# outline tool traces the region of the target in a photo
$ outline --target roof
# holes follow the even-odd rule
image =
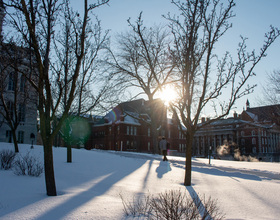
[[[248,111],[246,111],[246,112],[250,118],[254,121],[258,121],[258,116]]]
[[[150,101],[146,101],[143,99],[137,99],[139,100],[135,100],[121,103],[115,107],[109,112],[105,115],[103,119],[98,122],[97,124],[102,124],[110,122],[115,123],[120,123],[135,124],[140,125],[140,121],[141,119],[145,120],[150,121],[151,108],[152,109],[154,109],[159,120],[164,120],[161,117],[166,115],[166,109],[162,100],[158,99],[153,100],[152,102]],[[153,105],[153,108],[150,107]]]
[[[280,105],[271,105],[267,106],[264,106],[251,108],[247,108],[247,109],[245,112],[253,119],[257,119],[257,121],[262,122],[268,121],[273,122],[280,123]]]

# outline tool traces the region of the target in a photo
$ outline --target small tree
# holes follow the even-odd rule
[[[76,90],[73,96],[73,101],[69,111],[73,114],[78,117],[88,113],[98,106],[98,105],[107,94],[107,92],[110,88],[107,77],[103,74],[101,80],[98,78],[101,71],[97,68],[101,66],[99,59],[101,51],[106,48],[109,40],[108,37],[108,30],[103,34],[100,22],[96,16],[94,25],[90,21],[86,31],[87,38],[85,40],[84,55],[81,61],[81,68],[80,73],[77,79],[77,83]],[[72,74],[75,70],[75,50],[77,39],[77,33],[78,25],[76,14],[70,7],[68,0],[62,9],[63,15],[59,23],[62,30],[58,34],[55,40],[55,52],[58,58],[52,66],[53,71],[62,79],[59,83],[55,83],[54,85],[56,89],[53,89],[53,97],[60,98],[60,94],[64,94],[62,96],[61,104],[58,111],[64,112],[66,108],[71,87]],[[80,144],[70,141],[69,132],[68,134],[65,129],[61,133],[67,148],[67,162],[72,162],[71,143]],[[70,115],[66,120],[63,127],[67,126],[73,120],[73,115]]]
[[[180,17],[165,16],[170,22],[171,31],[174,37],[174,48],[171,52],[179,73],[180,82],[176,84],[180,98],[177,103],[173,103],[172,108],[177,120],[183,123],[187,130],[185,133],[186,139],[186,167],[184,185],[188,186],[191,185],[191,160],[194,135],[198,128],[198,124],[202,110],[212,106],[217,115],[207,123],[209,123],[225,116],[229,113],[236,100],[252,92],[255,86],[246,86],[247,80],[254,75],[253,71],[255,67],[265,55],[266,51],[279,35],[280,31],[272,26],[270,31],[265,36],[265,42],[258,55],[253,50],[250,54],[246,50],[246,40],[244,37],[238,47],[237,60],[235,63],[227,51],[221,60],[215,53],[215,47],[220,40],[231,26],[230,19],[234,16],[233,9],[235,5],[234,0],[229,0],[227,5],[223,4],[221,0],[189,0],[185,1],[175,0],[171,1],[180,11]],[[222,100],[221,95],[225,91],[229,91],[226,100]],[[213,67],[215,63],[217,67]],[[220,105],[220,109],[216,108]]]

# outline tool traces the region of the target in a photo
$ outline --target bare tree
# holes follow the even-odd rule
[[[58,91],[57,97],[53,97],[54,92],[52,85],[53,82],[59,83],[62,80],[59,75],[50,68],[53,56],[52,50],[54,47],[53,41],[56,36],[56,23],[58,16],[62,14],[61,10],[63,5],[60,1],[56,0],[28,1],[20,0],[10,0],[7,6],[13,7],[15,11],[10,13],[10,17],[14,27],[18,33],[20,33],[23,41],[32,48],[36,60],[38,72],[38,82],[30,81],[38,93],[39,99],[38,107],[40,120],[40,131],[44,147],[44,158],[45,178],[47,195],[52,196],[56,196],[56,189],[53,164],[53,154],[52,147],[53,141],[64,121],[67,117],[72,104],[77,86],[77,82],[80,72],[81,64],[84,56],[85,46],[85,42],[87,38],[87,30],[89,18],[89,12],[94,9],[109,2],[108,0],[97,1],[93,4],[88,5],[88,1],[84,0],[84,16],[79,20],[79,14],[75,14],[78,18],[74,21],[75,33],[73,37],[75,40],[75,46],[73,53],[75,58],[73,61],[73,72],[69,72],[70,76],[69,86],[66,104],[55,127],[53,123],[55,121],[60,105],[64,92]]]
[[[263,92],[263,96],[261,101],[260,101],[262,104],[265,103],[269,105],[272,105],[279,104],[280,100],[280,87],[279,89],[280,81],[280,70],[275,70],[270,73],[267,74],[267,80],[265,84],[265,85],[262,86]]]
[[[0,115],[2,115],[3,121],[9,126],[11,133],[11,137],[13,141],[15,149],[15,152],[19,152],[18,143],[22,141],[23,137],[18,140],[16,132],[18,128],[21,123],[25,123],[26,117],[29,114],[34,114],[34,111],[30,111],[29,108],[36,109],[36,94],[34,90],[30,85],[27,80],[26,76],[32,71],[32,63],[30,54],[30,50],[17,46],[13,43],[5,43],[1,41],[1,54],[0,58],[1,62],[0,69]]]
[[[66,120],[63,127],[71,125],[72,117],[75,115],[76,117],[83,116],[93,110],[102,100],[106,92],[110,88],[105,73],[99,80],[100,71],[98,68],[100,65],[99,56],[103,49],[107,48],[108,40],[108,30],[103,34],[100,22],[96,16],[95,24],[89,24],[86,30],[87,37],[85,40],[84,56],[81,62],[81,68],[79,76],[77,80],[77,88],[74,94],[74,98],[70,110],[71,114],[74,114],[70,118]],[[76,13],[70,8],[68,0],[63,8],[64,15],[60,23],[61,31],[55,40],[55,49],[58,59],[52,67],[55,72],[59,75],[62,80],[56,84],[55,94],[53,94],[54,97],[60,97],[60,94],[64,93],[62,101],[61,111],[64,111],[67,105],[71,80],[71,72],[74,72],[75,64],[74,66],[75,56],[73,52],[75,50],[77,30],[76,22],[77,18]],[[64,131],[60,132],[67,148],[67,162],[72,162],[72,156],[70,140],[71,140],[70,134],[71,128],[63,129]],[[59,91],[58,96],[57,95],[57,91]]]
[[[134,25],[129,18],[128,22],[130,29],[128,32],[120,34],[118,38],[118,54],[112,54],[112,60],[109,64],[113,67],[112,71],[117,82],[123,88],[127,89],[132,87],[136,91],[140,91],[134,96],[136,97],[142,94],[146,95],[151,104],[151,110],[150,115],[151,119],[150,123],[151,129],[151,134],[153,141],[152,145],[154,153],[158,151],[157,142],[157,127],[159,126],[159,122],[157,119],[159,114],[156,110],[156,102],[154,102],[155,96],[162,88],[162,87],[170,82],[173,72],[173,65],[170,59],[169,52],[168,54],[169,48],[170,38],[166,28],[157,26],[149,28],[144,26],[142,18],[142,12],[139,16]]]
[[[234,16],[233,9],[235,5],[234,0],[229,0],[227,6],[223,1],[217,0],[189,0],[185,1],[175,0],[171,1],[180,10],[180,17],[165,16],[170,21],[170,25],[174,38],[174,47],[172,54],[178,70],[181,82],[176,84],[180,97],[180,101],[172,105],[173,112],[178,120],[183,123],[187,130],[185,133],[186,139],[186,167],[184,185],[188,186],[191,185],[191,160],[194,135],[198,128],[198,123],[202,110],[212,106],[217,115],[207,123],[209,123],[225,116],[229,113],[236,100],[252,92],[255,86],[246,86],[247,79],[254,75],[253,71],[255,67],[265,55],[266,51],[269,47],[280,34],[278,29],[271,27],[271,30],[265,36],[265,42],[258,55],[253,50],[250,54],[246,50],[246,40],[244,37],[238,47],[237,60],[235,63],[230,55],[227,51],[221,60],[215,53],[215,47],[220,40],[231,26],[230,19]],[[223,101],[221,94],[226,91],[229,93]]]

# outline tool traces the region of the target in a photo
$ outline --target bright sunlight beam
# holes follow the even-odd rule
[[[173,87],[169,86],[166,86],[160,93],[160,95],[159,95],[162,100],[164,101],[165,105],[169,105],[171,102],[175,101],[178,97],[177,93],[176,92]]]

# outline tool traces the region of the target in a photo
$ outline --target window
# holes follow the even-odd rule
[[[244,131],[241,131],[241,136],[244,136]]]
[[[256,138],[252,138],[252,144],[255,145],[256,145]]]
[[[184,132],[179,131],[179,139],[184,139],[185,138],[184,133]]]
[[[151,136],[151,132],[149,127],[148,129],[148,134],[149,138]]]
[[[26,82],[26,78],[22,75],[20,81],[20,91],[23,92],[24,92]]]
[[[10,101],[7,102],[8,113],[11,118],[13,118],[14,108],[14,103]]]
[[[245,145],[245,139],[241,139],[241,145]]]
[[[149,141],[148,144],[148,151],[150,151],[151,146],[149,145],[151,145]]]
[[[131,130],[130,134],[133,135],[133,126],[131,126]]]
[[[127,125],[127,135],[129,135],[130,129],[129,125],[128,127]]]
[[[16,90],[15,89],[14,74],[15,76],[14,72],[10,73],[9,75],[8,90],[12,91]]]
[[[252,152],[255,153],[257,152],[256,147],[253,147]]]
[[[18,131],[18,143],[24,143],[24,131]]]
[[[12,134],[11,130],[7,130],[6,133],[6,138],[7,142],[11,143],[12,141]]]
[[[251,134],[253,135],[251,136],[255,136],[255,130],[252,130]]]
[[[19,110],[18,115],[20,123],[21,122],[25,122],[25,104],[19,104]]]
[[[117,133],[120,134],[120,126],[117,126]]]
[[[134,134],[136,137],[137,133],[137,127],[134,127]]]

